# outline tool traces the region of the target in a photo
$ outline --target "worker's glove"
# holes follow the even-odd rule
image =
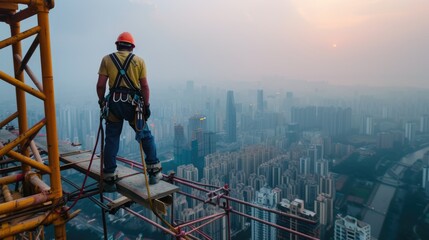
[[[144,108],[144,118],[146,122],[149,118],[151,114],[150,107],[150,105],[145,105]]]
[[[103,100],[98,100],[98,102],[100,109],[103,109],[105,105],[105,101]]]

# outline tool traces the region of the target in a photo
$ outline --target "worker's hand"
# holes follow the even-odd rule
[[[145,105],[144,108],[144,117],[145,121],[147,121],[151,114],[150,107],[150,105]]]

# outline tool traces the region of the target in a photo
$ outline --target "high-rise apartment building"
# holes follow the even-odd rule
[[[425,153],[422,160],[423,160],[423,173],[422,184],[422,188],[426,190],[426,192],[429,192],[429,151]]]
[[[317,196],[315,203],[314,201],[314,210],[318,217],[320,225],[320,237],[321,239],[325,239],[326,235],[326,231],[331,228],[333,224],[333,220],[334,202],[333,197],[328,195],[324,193],[322,193]]]
[[[371,238],[371,229],[370,225],[355,218],[350,216],[347,216],[343,217],[339,217],[335,222],[334,240],[370,240]]]
[[[234,92],[230,90],[230,91],[227,92],[226,113],[226,122],[225,126],[226,136],[226,142],[236,142],[237,138],[237,128],[236,113],[234,97]]]
[[[331,174],[326,174],[328,175],[320,176],[319,179],[319,192],[322,193],[326,194],[328,196],[333,198],[335,195],[335,184],[334,179]]]
[[[399,147],[402,146],[404,138],[404,133],[401,131],[392,131],[388,132],[381,132],[377,134],[377,147],[381,149],[391,149],[395,147]]]
[[[415,135],[415,123],[413,122],[406,122],[405,125],[405,136],[404,136],[405,138],[408,142],[409,143],[414,141]]]
[[[302,130],[306,130],[319,129],[325,134],[331,136],[340,136],[349,133],[351,129],[351,117],[352,113],[351,108],[327,107],[321,107],[309,106],[301,108],[303,107],[298,108],[296,107],[291,109],[292,122],[295,122],[299,124]]]
[[[301,157],[299,160],[299,173],[302,175],[306,175],[310,173],[310,167],[311,161],[309,157]]]
[[[315,181],[313,181],[307,180],[304,185],[304,194],[301,196],[305,202],[307,206],[307,209],[314,211],[314,202],[316,199],[319,193],[319,184]]]
[[[351,108],[347,108],[325,107],[318,107],[317,113],[320,124],[321,131],[325,134],[332,136],[339,136],[344,135],[350,132],[351,128],[351,118],[352,112]]]
[[[428,133],[429,131],[429,115],[425,114],[420,117],[420,129],[419,129],[421,133]]]
[[[293,107],[291,110],[291,120],[293,123],[297,123],[300,128],[299,130],[304,130],[317,128],[319,124],[317,118],[317,107],[313,106],[303,107]]]
[[[308,173],[310,174],[314,174],[316,171],[316,162],[322,159],[323,159],[324,152],[323,151],[323,145],[319,144],[311,144],[307,149],[307,156],[309,159]]]
[[[228,240],[227,236],[227,232],[228,228],[227,221],[225,217],[223,217],[207,225],[203,228],[204,232],[208,234],[212,239],[227,240]],[[205,210],[205,214],[208,215],[220,213],[222,213],[224,210],[212,205],[208,205]],[[199,238],[203,240],[203,237]]]
[[[190,164],[186,165],[181,165],[177,167],[177,173],[176,173],[178,177],[183,178],[187,180],[193,181],[197,182],[199,180],[198,177],[198,170],[193,164]]]
[[[255,199],[254,200],[254,204],[265,207],[271,209],[276,209],[277,204],[279,201],[280,193],[280,189],[276,188],[272,189],[268,187],[263,187],[258,191],[256,191]],[[277,233],[277,229],[266,224],[253,220],[251,222],[251,240],[271,240],[276,238]],[[256,218],[266,221],[271,222],[276,222],[277,214],[255,208],[251,208],[251,215]]]
[[[319,225],[318,218],[315,212],[305,209],[304,205],[304,201],[300,199],[296,199],[291,202],[286,199],[282,199],[282,201],[278,203],[278,210],[279,210],[288,214],[309,220],[307,221],[283,215],[279,215],[277,219],[277,224],[298,232],[317,238],[318,238],[319,234]],[[309,239],[283,230],[278,230],[277,234],[275,239],[281,240],[290,239],[298,240],[299,239]]]
[[[373,117],[371,116],[365,116],[364,121],[364,134],[367,135],[373,135],[374,133],[374,131],[373,127],[374,129]]]
[[[324,159],[319,159],[321,160],[317,160],[315,164],[315,174],[318,174],[320,176],[327,176],[329,171],[329,164],[328,160]]]

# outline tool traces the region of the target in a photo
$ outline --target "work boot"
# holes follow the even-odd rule
[[[103,191],[106,192],[115,192],[116,190],[116,182],[118,178],[118,176],[116,172],[114,173],[104,173],[103,176]]]
[[[159,163],[155,164],[147,165],[147,171],[149,180],[149,184],[153,185],[154,184],[158,183],[162,178],[162,169],[160,161]]]

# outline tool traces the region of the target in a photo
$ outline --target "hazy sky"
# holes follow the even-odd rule
[[[217,0],[213,1],[195,0],[108,0],[68,1],[55,1],[56,5],[50,15],[52,48],[54,61],[54,77],[58,93],[80,92],[84,95],[95,94],[95,84],[101,57],[115,50],[114,43],[118,34],[126,30],[133,34],[137,42],[135,52],[146,60],[149,82],[155,86],[162,86],[172,81],[179,83],[188,80],[226,83],[231,80],[261,82],[262,87],[266,79],[277,79],[307,81],[321,81],[337,84],[355,85],[414,86],[428,87],[429,79],[429,1],[425,0]],[[7,28],[1,27],[2,35],[9,33]]]

